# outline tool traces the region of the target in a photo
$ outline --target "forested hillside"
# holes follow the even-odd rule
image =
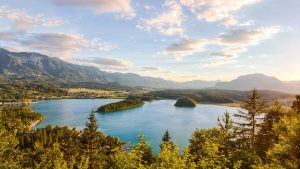
[[[177,99],[183,97],[189,97],[193,99],[199,103],[234,103],[232,102],[240,103],[247,98],[247,96],[252,92],[248,91],[244,91],[226,90],[211,89],[207,89],[205,90],[162,90],[149,92],[148,95],[150,95],[154,97],[159,97],[163,99]],[[294,94],[288,94],[279,92],[269,91],[263,90],[265,91],[258,91],[261,93],[262,99],[268,102],[272,102],[275,99],[280,99],[282,104],[287,105],[291,105],[295,96]]]

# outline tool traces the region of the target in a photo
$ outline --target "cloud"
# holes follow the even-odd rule
[[[144,67],[141,67],[141,71],[144,72],[151,72],[160,73],[169,74],[173,72],[166,70],[165,70],[158,67],[152,66],[148,66]]]
[[[19,33],[14,32],[7,31],[3,32],[0,32],[0,40],[5,41],[11,41],[17,39],[18,38],[17,34]]]
[[[208,22],[223,22],[225,26],[230,26],[237,25],[238,23],[234,16],[234,12],[239,11],[242,7],[256,3],[260,1],[261,0],[222,0],[224,1],[218,0],[180,0],[181,4],[187,7],[196,15],[198,19],[207,21]]]
[[[239,57],[239,54],[246,51],[248,46],[256,45],[260,43],[264,40],[272,38],[272,36],[280,31],[280,27],[275,26],[273,27],[263,27],[251,30],[247,29],[234,29],[224,33],[221,33],[218,37],[210,39],[182,39],[180,42],[172,44],[160,53],[164,55],[172,55],[178,60],[190,55],[193,55],[197,53],[207,51],[206,46],[209,45],[216,47],[221,48],[221,51],[213,52],[209,55],[216,57],[217,59],[205,64],[206,65],[215,65],[213,66],[225,64],[229,62],[231,63],[233,59]],[[225,61],[225,59],[232,60],[230,61]]]
[[[59,33],[32,33],[34,34],[30,34],[26,39],[19,40],[22,45],[34,50],[37,50],[44,53],[49,55],[54,56],[61,58],[66,58],[72,56],[73,53],[81,50],[86,49],[94,51],[96,50],[101,51],[107,51],[111,50],[116,47],[115,46],[106,42],[104,42],[99,39],[88,40],[82,35],[67,34]]]
[[[214,52],[210,54],[213,56],[220,57],[226,59],[233,59],[238,57],[240,53],[241,53],[247,50],[245,47],[228,47],[224,48],[221,52]]]
[[[166,49],[162,51],[162,54],[167,55],[171,55],[175,56],[175,59],[178,60],[186,56],[193,55],[193,54],[205,51],[205,46],[212,42],[206,39],[182,39],[180,42],[172,44]]]
[[[180,4],[173,0],[166,0],[166,1],[164,5],[165,6],[170,9],[169,10],[152,19],[141,19],[140,24],[136,26],[141,29],[143,29],[149,32],[153,30],[155,30],[165,35],[174,35],[178,34],[182,35],[183,33],[182,23],[183,21],[183,13]]]
[[[132,68],[132,63],[129,62],[121,59],[116,58],[102,57],[95,57],[93,58],[87,59],[83,59],[71,60],[71,62],[78,64],[84,65],[88,65],[96,67],[103,70],[117,70],[121,71],[124,70],[128,70],[131,66]]]
[[[148,71],[158,71],[161,69],[157,67],[153,67],[149,66],[150,67],[143,67],[142,66],[141,71],[147,72]]]
[[[83,35],[72,34],[56,33],[18,33],[18,35],[13,32],[0,32],[0,41],[5,42],[7,47],[21,48],[27,51],[33,51],[42,53],[50,56],[54,56],[60,58],[65,59],[72,56],[73,53],[78,52],[82,50],[101,51],[109,51],[117,47],[110,43],[101,40],[96,38],[91,40],[86,39]]]
[[[232,59],[213,59],[211,60],[203,61],[199,64],[203,67],[207,67],[205,68],[212,67],[216,67],[221,65],[228,64],[236,63],[236,60]]]
[[[261,27],[263,28],[259,28],[252,30],[244,29],[240,29],[232,30],[228,32],[220,34],[217,41],[217,45],[224,46],[225,46],[221,52],[214,52],[210,54],[213,56],[221,57],[225,58],[230,59],[236,58],[238,57],[240,53],[247,51],[247,46],[257,45],[258,44],[262,41],[268,39],[270,39],[272,36],[280,31],[280,27]]]
[[[75,6],[87,8],[91,9],[98,14],[109,13],[115,13],[119,14],[121,18],[131,18],[136,16],[136,15],[135,11],[131,5],[131,0],[53,0],[56,4],[60,5],[69,6]]]
[[[277,27],[266,27],[258,28],[253,30],[243,29],[238,29],[232,30],[226,33],[222,33],[219,37],[219,40],[222,44],[230,46],[244,46],[255,45],[259,43],[259,42],[263,40],[270,39],[272,36],[280,31],[280,28],[276,26]]]
[[[12,9],[7,6],[0,6],[0,19],[7,19],[13,22],[13,26],[12,28],[16,31],[24,31],[32,27],[52,27],[59,26],[65,23],[62,19],[58,18],[59,17],[48,18],[41,14],[40,14],[33,16],[32,16],[28,14],[24,11],[15,9]]]

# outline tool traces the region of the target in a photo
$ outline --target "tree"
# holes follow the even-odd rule
[[[275,144],[278,143],[279,138],[278,137],[278,136],[274,130],[274,124],[278,123],[286,114],[286,113],[281,104],[279,100],[276,100],[272,106],[267,111],[264,117],[264,119],[261,125],[261,128],[257,136],[256,145],[256,150],[260,157],[265,161],[266,156],[266,152]]]
[[[235,144],[235,140],[237,135],[237,129],[234,125],[229,113],[229,112],[226,111],[220,120],[219,116],[217,120],[218,121],[217,123],[223,133],[224,139],[224,148],[225,156],[226,158],[230,158],[231,154],[236,148]]]
[[[172,144],[171,140],[170,142],[171,138],[170,133],[169,134],[168,129],[164,134],[162,138],[162,143],[160,145],[161,150],[162,148],[162,144],[164,143],[168,143]]]
[[[278,143],[274,144],[267,152],[267,158],[269,163],[265,165],[265,168],[272,166],[276,166],[276,168],[282,168],[299,169],[300,167],[300,116],[299,111],[298,113],[300,107],[298,103],[300,99],[298,95],[293,105],[291,110],[287,113],[287,115],[282,118],[276,123],[274,124],[273,129],[275,133],[278,137]]]
[[[100,149],[101,144],[101,140],[103,137],[102,133],[101,133],[97,131],[99,126],[94,112],[91,112],[88,119],[90,120],[87,122],[86,123],[86,128],[84,128],[81,139],[82,148],[86,150],[86,152],[85,152],[89,158],[89,168],[94,168],[99,167],[104,164],[103,163],[101,154]]]
[[[293,103],[292,109],[299,114],[300,114],[300,95],[298,95],[297,94],[296,99]]]
[[[18,164],[19,160],[20,152],[18,151],[17,146],[19,143],[19,142],[16,137],[15,133],[12,133],[5,131],[0,123],[0,168],[16,168],[20,165]]]
[[[189,149],[191,154],[195,157],[195,161],[198,165],[199,163],[200,168],[219,168],[226,167],[227,160],[225,156],[224,150],[224,146],[223,144],[224,140],[223,133],[219,128],[212,128],[210,129],[196,129],[194,132],[190,141]]]
[[[168,142],[163,142],[161,146],[162,146],[162,148],[160,152],[156,157],[154,163],[152,163],[151,168],[170,169],[192,169],[196,167],[195,163],[191,160],[187,159],[191,157],[187,150],[182,157],[178,151],[179,149],[177,145],[176,144],[172,144]]]
[[[37,168],[54,169],[67,169],[67,164],[65,160],[63,158],[63,154],[60,149],[60,147],[58,143],[54,143],[52,148],[48,148],[44,150],[42,151],[44,151],[40,156],[41,161],[38,163],[37,163],[35,167]]]
[[[132,160],[134,160],[137,167],[141,167],[150,165],[153,159],[152,151],[150,147],[149,146],[149,142],[146,142],[145,138],[144,136],[140,136],[139,139],[139,143],[137,145],[133,146],[133,149],[131,153],[130,151],[131,156],[135,159]]]
[[[253,147],[254,145],[257,133],[260,127],[260,124],[262,119],[261,115],[266,107],[266,103],[265,102],[261,100],[261,96],[260,95],[256,89],[254,89],[251,94],[248,98],[248,100],[244,101],[240,108],[244,109],[239,111],[233,115],[241,120],[234,122],[238,125],[239,129],[240,141],[242,142],[242,146],[248,143],[249,148],[254,151]]]

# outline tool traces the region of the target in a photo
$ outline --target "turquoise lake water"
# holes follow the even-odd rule
[[[117,137],[124,141],[129,141],[137,144],[139,135],[145,135],[147,140],[151,142],[151,146],[155,154],[159,151],[159,146],[163,133],[167,130],[169,130],[173,141],[176,141],[180,148],[185,148],[192,133],[197,128],[209,128],[217,126],[217,117],[223,115],[225,111],[229,111],[230,113],[234,113],[238,111],[238,108],[222,106],[202,104],[197,104],[197,107],[193,108],[180,108],[174,107],[175,100],[159,100],[161,101],[146,102],[144,106],[137,108],[128,110],[109,113],[96,113],[96,116],[100,125],[100,130],[104,132],[105,134]],[[60,100],[50,100],[38,102],[32,105],[33,110],[42,114],[47,118],[35,127],[38,128],[44,127],[49,124],[56,126],[65,126],[65,125],[79,129],[84,129],[86,121],[90,112],[105,104],[119,101],[119,99],[62,99]]]

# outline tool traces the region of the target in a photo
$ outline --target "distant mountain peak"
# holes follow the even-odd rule
[[[231,81],[227,82],[220,82],[216,84],[215,88],[219,89],[238,90],[242,90],[246,91],[251,90],[254,88],[261,90],[270,90],[286,92],[292,93],[295,92],[299,92],[300,90],[291,85],[286,82],[282,81],[275,77],[266,75],[261,73],[252,73],[254,74],[249,74],[240,76],[237,78]]]

